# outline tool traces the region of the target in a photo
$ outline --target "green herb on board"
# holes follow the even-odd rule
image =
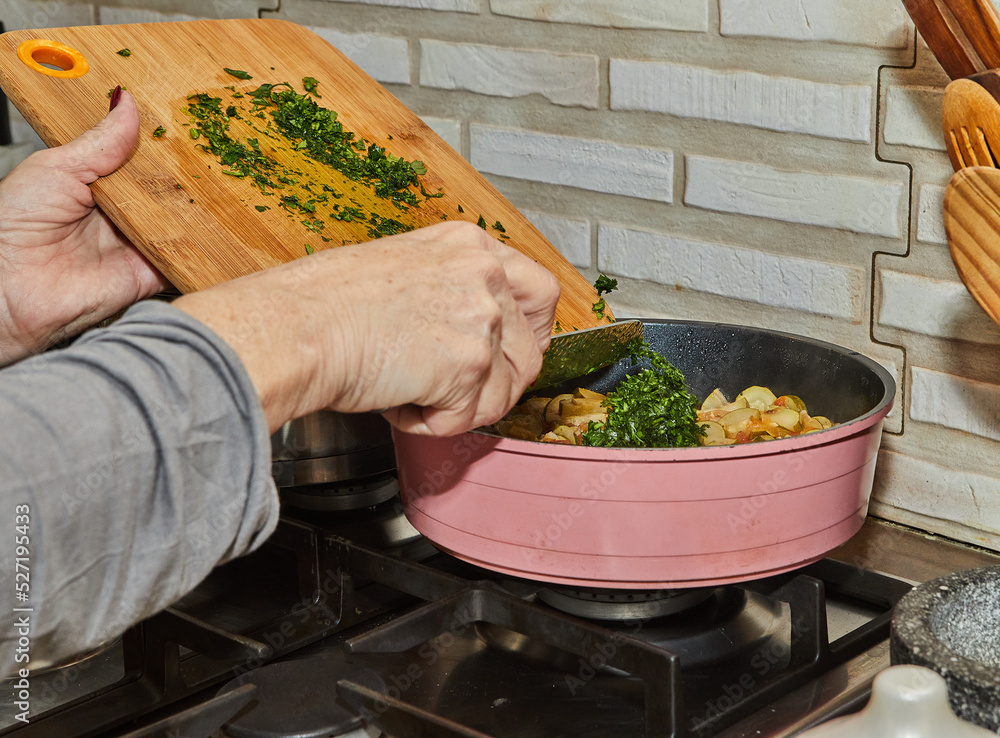
[[[603,404],[608,407],[607,422],[592,424],[582,437],[583,444],[588,446],[657,448],[698,446],[703,431],[697,422],[697,398],[688,390],[683,373],[643,341],[637,340],[630,356],[634,365],[646,364],[642,370],[625,378],[607,397]]]
[[[115,53],[123,57],[128,57],[132,54],[131,53],[130,49],[126,48],[123,48],[116,52]]]
[[[307,255],[311,255],[314,253],[314,249],[309,243],[305,244],[305,251]]]
[[[506,231],[504,227],[498,219],[494,224],[493,227],[496,230],[502,233],[506,233]]]
[[[618,283],[617,279],[610,278],[605,274],[602,273],[593,284],[599,296],[601,295],[610,293],[618,288]]]
[[[487,226],[486,222],[483,216],[481,215],[480,214],[477,224],[482,229],[486,230]]]
[[[234,77],[245,80],[249,80],[253,79],[252,76],[245,71],[227,68],[223,67],[224,71]]]
[[[254,205],[255,209],[259,212],[264,212],[270,209],[270,207],[265,205]]]
[[[597,300],[592,306],[591,308],[593,312],[598,319],[603,319],[605,316],[605,312],[607,309],[607,305],[605,299],[602,297]]]
[[[459,204],[457,207],[457,211],[461,214],[465,212],[462,206]]]
[[[225,88],[235,101],[243,98],[245,102],[231,105],[208,93],[191,95],[185,110],[190,121],[192,138],[198,141],[197,146],[217,157],[226,175],[251,180],[264,195],[277,195],[286,211],[308,214],[309,218],[298,220],[306,229],[316,233],[323,228],[325,218],[346,223],[364,223],[368,237],[373,238],[412,230],[418,225],[370,211],[371,206],[352,200],[357,207],[342,207],[332,202],[346,195],[297,169],[296,160],[278,159],[273,152],[294,152],[311,167],[330,167],[354,185],[370,188],[378,199],[402,213],[444,193],[428,193],[418,178],[427,168],[422,162],[410,162],[344,128],[336,112],[321,107],[310,94],[318,97],[315,78],[306,77],[302,80],[307,94],[301,94],[286,82],[260,84],[254,91],[239,93],[232,87]],[[273,141],[262,149],[264,137]],[[247,128],[259,135],[247,137]],[[235,120],[241,121],[238,128],[232,125]]]
[[[321,95],[317,92],[319,81],[312,77],[307,76],[302,79],[303,86],[305,91],[315,96],[320,99]]]
[[[162,137],[166,134],[166,129],[162,126],[158,126],[152,133],[152,136],[158,138]]]

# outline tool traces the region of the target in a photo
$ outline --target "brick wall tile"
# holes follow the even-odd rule
[[[886,107],[883,137],[886,143],[942,151],[946,151],[942,126],[942,109],[944,90],[936,87],[910,86],[891,85],[886,92]]]
[[[470,128],[471,164],[486,173],[669,203],[673,196],[673,154],[670,150],[622,145],[604,141],[493,127],[474,124]]]
[[[925,243],[947,244],[947,236],[943,216],[943,204],[946,187],[935,185],[925,184],[920,187],[917,232],[917,240]]]
[[[901,2],[896,0],[719,0],[721,33],[725,36],[748,36],[786,39],[798,41],[823,41],[874,47],[906,48],[912,32],[912,25]]]
[[[580,269],[587,269],[591,267],[591,226],[589,221],[554,216],[532,210],[524,209],[521,211],[538,230],[575,266]]]
[[[956,539],[996,549],[1000,548],[1000,479],[973,470],[949,468],[911,456],[882,449],[880,453],[876,473],[876,487],[871,510],[874,514]]]
[[[103,25],[138,23],[177,22],[206,19],[213,17],[206,14],[193,14],[181,12],[174,12],[168,13],[153,9],[138,8],[101,7],[101,21]]]
[[[916,420],[962,431],[996,441],[1000,440],[1000,418],[995,411],[1000,405],[1000,385],[976,381],[921,367],[915,365],[911,370],[910,417]]]
[[[93,5],[68,2],[33,0],[0,0],[0,20],[4,25],[5,31],[85,25],[91,25],[96,22]]]
[[[426,124],[457,152],[462,153],[461,139],[462,122],[458,120],[422,116],[422,120]]]
[[[610,63],[610,104],[612,109],[653,111],[674,115],[744,124],[772,130],[794,132],[867,143],[871,141],[872,109],[872,87],[817,83],[797,78],[769,76],[747,71],[718,71],[685,65],[612,59]]]
[[[492,96],[511,98],[539,93],[555,104],[593,109],[597,107],[599,83],[597,56],[581,54],[563,54],[536,50],[503,48],[473,44],[456,44],[424,39],[421,43],[420,82],[422,86],[453,90],[464,90]]]
[[[310,26],[309,29],[326,40],[379,82],[384,84],[391,83],[410,84],[410,63],[408,42],[405,38],[368,34],[353,34],[343,33],[329,28]]]
[[[961,282],[939,280],[882,268],[879,272],[882,293],[878,313],[878,325],[948,339],[957,339],[989,344],[1000,344],[1000,330],[979,307]]]
[[[860,320],[865,301],[864,270],[726,245],[692,240],[669,235],[631,230],[615,226],[601,225],[598,234],[599,269],[614,274],[671,286],[678,285],[685,288],[774,307],[779,307],[854,321]]]
[[[898,237],[902,234],[901,214],[907,190],[902,183],[820,172],[782,170],[750,162],[694,156],[687,156],[686,161],[687,179],[684,196],[685,205],[716,211],[751,215],[794,223],[814,225],[888,237]]]
[[[340,2],[364,5],[392,7],[470,13],[480,13],[480,0],[324,0],[328,2]]]
[[[653,29],[704,32],[708,30],[708,0],[609,0],[490,0],[490,9],[494,14],[549,22],[582,24],[601,27],[640,29]]]

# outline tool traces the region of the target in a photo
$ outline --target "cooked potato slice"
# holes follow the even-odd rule
[[[552,398],[544,397],[533,397],[526,400],[521,406],[523,412],[536,414],[544,418],[545,409]]]
[[[574,396],[578,398],[594,399],[603,401],[606,397],[605,395],[582,387],[578,387],[574,392]]]
[[[569,393],[565,393],[553,397],[546,406],[544,413],[544,418],[545,422],[551,425],[559,424],[560,419],[560,406],[563,400],[573,399],[573,395]]]
[[[776,425],[788,431],[798,431],[801,427],[800,414],[794,410],[787,407],[773,407],[762,412],[761,416],[763,423]]]
[[[796,411],[797,412],[806,410],[806,405],[800,398],[794,395],[783,395],[776,398],[773,404],[779,407],[786,407]]]
[[[777,398],[769,388],[760,386],[750,386],[737,396],[737,400],[743,398],[746,402],[748,407],[763,411],[773,404]]]
[[[607,409],[603,407],[602,400],[596,399],[572,398],[561,402],[560,407],[560,415],[565,418],[580,415],[606,414]]]
[[[760,411],[754,408],[748,407],[736,409],[722,417],[719,422],[725,430],[727,436],[734,437],[740,432],[747,433],[760,422]]]
[[[700,440],[702,445],[712,445],[733,443],[730,439],[727,439],[725,429],[720,423],[712,421],[704,421],[697,424],[706,431]]]
[[[715,388],[709,395],[702,404],[700,408],[703,411],[713,410],[730,404],[721,389]]]

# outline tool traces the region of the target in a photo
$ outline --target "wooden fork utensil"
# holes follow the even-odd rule
[[[943,106],[943,126],[946,145],[953,167],[957,171],[966,167],[976,166],[997,167],[1000,154],[1000,105],[986,88],[969,79],[960,79],[952,81],[946,88]]]

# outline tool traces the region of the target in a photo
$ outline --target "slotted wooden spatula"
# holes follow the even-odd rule
[[[943,105],[942,118],[946,147],[953,166],[956,171],[965,167],[980,166],[997,167],[1000,154],[1000,104],[985,87],[969,78],[952,81],[946,88]]]
[[[950,252],[959,274],[975,300],[995,322],[1000,323],[1000,170],[986,167],[963,168],[954,174],[946,190],[944,205],[944,220]]]
[[[279,20],[237,19],[13,31],[0,35],[0,86],[48,146],[64,144],[106,116],[111,89],[120,84],[136,97],[141,115],[139,142],[125,165],[92,185],[97,202],[122,231],[182,291],[191,291],[307,255],[312,251],[371,239],[374,226],[393,219],[406,229],[429,225],[445,219],[469,219],[554,272],[563,288],[555,319],[562,332],[609,324],[611,315],[600,317],[591,309],[598,298],[595,288],[539,231],[474,168],[397,99],[317,34],[295,24]],[[304,140],[273,135],[272,109],[255,109],[253,93],[263,85],[283,85],[337,113],[337,121],[365,143],[357,150],[362,158],[373,156],[371,146],[413,164],[419,182],[409,188],[417,204],[401,208],[376,196],[375,188],[317,164]],[[198,134],[191,112],[193,95],[216,99],[233,139],[275,161],[275,173],[266,185],[206,150],[207,138]]]

